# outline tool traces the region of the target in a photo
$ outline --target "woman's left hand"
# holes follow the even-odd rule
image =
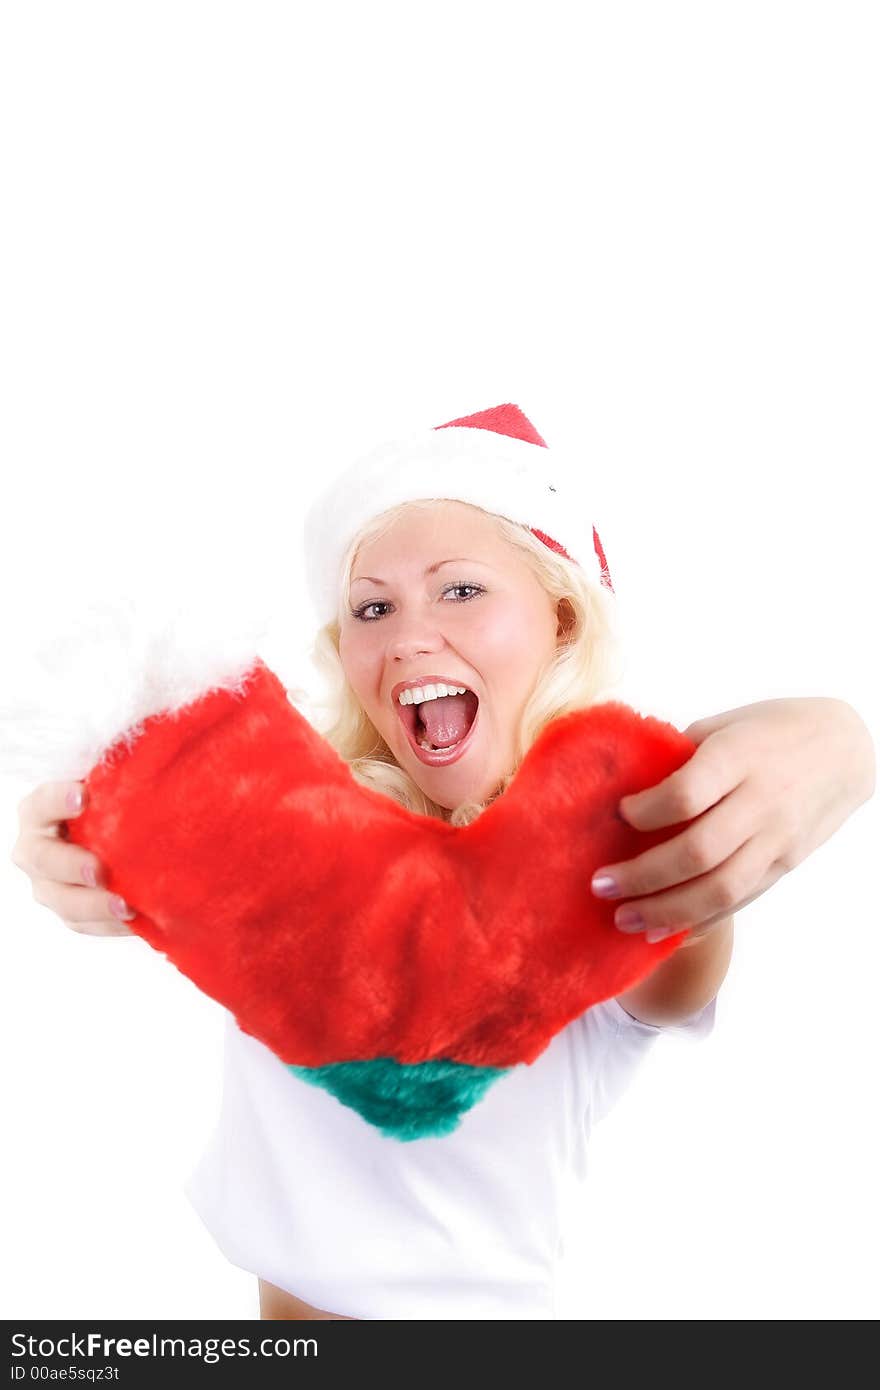
[[[689,928],[683,947],[694,943],[758,897],[832,835],[853,810],[871,797],[875,788],[875,754],[871,735],[853,706],[833,697],[805,697],[767,700],[695,722],[684,731],[698,746],[689,761],[657,785],[621,799],[620,812],[634,828],[645,831],[692,821],[682,833],[632,859],[597,870],[592,883],[601,875],[612,875],[618,886],[617,892],[594,892],[598,896],[638,900],[615,913],[615,924],[627,931],[645,930],[648,942]],[[639,912],[643,923],[627,925],[618,919],[628,910]]]

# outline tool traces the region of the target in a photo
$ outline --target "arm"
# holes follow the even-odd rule
[[[712,1000],[725,976],[732,952],[734,913],[754,900],[822,844],[875,790],[875,749],[867,726],[852,706],[831,696],[770,700],[732,710],[690,726],[684,732],[699,745],[691,759],[661,783],[622,800],[618,807],[628,822],[644,832],[689,821],[685,831],[629,861],[599,868],[596,876],[611,875],[618,887],[611,895],[593,883],[597,895],[634,900],[648,930],[678,933],[688,923],[692,935],[646,979],[617,999],[636,1018],[659,1027],[684,1020]]]
[[[635,987],[617,996],[617,1002],[633,1017],[643,1022],[657,1026],[665,1026],[685,1021],[701,1010],[717,993],[727,973],[733,949],[734,920],[732,916],[716,924],[712,931],[694,940],[685,939],[679,948]]]

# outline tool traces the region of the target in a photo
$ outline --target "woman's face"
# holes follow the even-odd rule
[[[353,563],[349,605],[341,626],[340,654],[345,674],[368,716],[401,765],[432,801],[450,810],[466,799],[488,800],[515,763],[515,728],[540,675],[555,655],[559,622],[555,605],[516,550],[505,542],[485,515],[462,503],[444,500],[428,511],[405,512],[382,537],[360,548]],[[397,696],[401,683],[437,685],[433,677],[466,688],[475,694],[438,700],[425,717],[431,721],[427,731],[416,721],[416,706],[400,707]],[[418,748],[418,737],[446,745],[465,729],[469,731],[448,751],[433,755]]]

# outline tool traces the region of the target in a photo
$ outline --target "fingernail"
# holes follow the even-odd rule
[[[646,939],[649,943],[653,943],[669,936],[678,934],[688,929],[681,926],[671,926],[669,927],[658,927],[648,928],[646,932]]]
[[[633,933],[642,930],[645,925],[644,920],[640,912],[632,908],[624,908],[619,910],[615,917],[615,925],[624,932]]]
[[[655,927],[646,929],[645,938],[648,943],[653,944],[672,934],[674,929]]]
[[[111,895],[109,904],[111,913],[120,920],[131,920],[136,914],[131,910],[123,899],[117,895]]]
[[[83,802],[83,794],[81,788],[76,788],[69,791],[66,798],[66,806],[71,813],[76,814],[82,810]]]
[[[617,882],[611,875],[603,874],[598,874],[593,877],[591,885],[593,892],[602,897],[613,897],[619,895],[619,888]]]
[[[90,887],[96,887],[96,876],[94,866],[90,864],[83,865],[82,874],[83,881]]]

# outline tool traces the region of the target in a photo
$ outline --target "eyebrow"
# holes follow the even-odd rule
[[[485,562],[466,557],[454,557],[449,559],[445,559],[427,567],[424,572],[425,577],[435,573],[444,565],[454,563],[485,564]],[[382,587],[386,587],[386,581],[372,576],[358,576],[350,581],[353,584],[362,580],[375,584]]]

